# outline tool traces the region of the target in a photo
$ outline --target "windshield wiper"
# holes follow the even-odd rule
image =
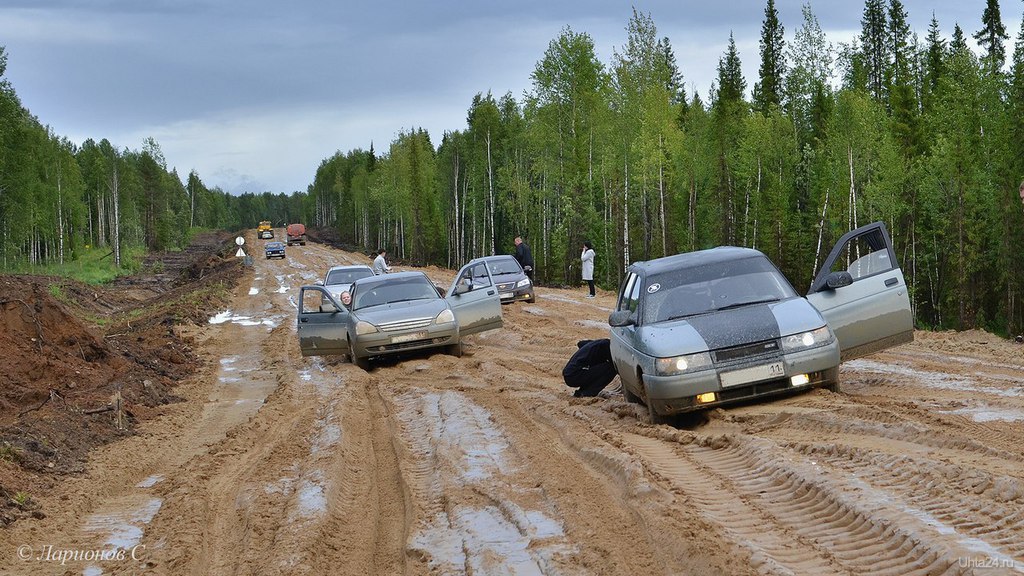
[[[716,311],[726,310],[750,305],[767,303],[776,302],[780,300],[779,298],[766,298],[768,299],[755,300],[735,303],[727,305],[722,307],[716,308]]]

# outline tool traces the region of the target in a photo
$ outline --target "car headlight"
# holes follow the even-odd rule
[[[663,358],[657,358],[655,362],[656,374],[665,376],[697,371],[711,367],[713,363],[709,352],[702,352],[693,354]]]
[[[525,278],[516,283],[516,287],[519,288],[526,287],[531,285],[531,282],[529,278]]]
[[[436,316],[434,320],[434,324],[442,324],[451,323],[455,321],[454,313],[449,309],[445,309]]]
[[[356,322],[356,334],[361,335],[370,334],[378,332],[378,328],[369,322],[361,321]]]
[[[783,352],[793,352],[819,346],[831,340],[832,336],[827,325],[815,330],[794,334],[782,338],[782,346]]]

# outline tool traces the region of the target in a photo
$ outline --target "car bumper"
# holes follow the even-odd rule
[[[432,324],[424,328],[417,330],[380,332],[358,336],[352,346],[354,355],[360,357],[373,357],[410,351],[426,349],[454,344],[459,341],[459,330],[454,324],[440,325]]]
[[[834,338],[830,344],[808,350],[784,354],[780,357],[746,362],[739,364],[732,363],[724,367],[681,375],[663,376],[644,374],[643,379],[648,400],[659,414],[670,414],[694,411],[739,401],[792,391],[833,384],[838,381],[839,345]],[[782,361],[786,373],[783,377],[760,380],[732,386],[723,386],[721,375],[732,370],[743,369],[754,365],[771,363],[775,361]],[[807,384],[794,384],[792,378],[799,375],[808,375]],[[702,402],[698,402],[697,396],[714,393],[713,399],[709,396]]]
[[[266,254],[266,258],[272,258],[276,257],[285,258],[285,253],[283,252],[267,252]]]
[[[534,289],[532,284],[531,286],[520,288],[516,288],[505,290],[499,290],[500,299],[502,304],[520,301],[528,301],[534,299]]]

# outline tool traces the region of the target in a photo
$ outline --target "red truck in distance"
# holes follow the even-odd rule
[[[306,243],[306,230],[304,224],[299,223],[288,224],[286,231],[287,235],[287,244],[290,246],[294,244],[305,245]]]

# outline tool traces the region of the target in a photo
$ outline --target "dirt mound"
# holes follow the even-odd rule
[[[183,253],[170,253],[167,266],[149,258],[151,272],[121,279],[107,286],[96,287],[61,278],[30,276],[0,276],[0,320],[6,328],[0,332],[0,350],[4,350],[4,384],[0,391],[0,527],[21,516],[42,514],[26,495],[45,492],[55,480],[53,475],[82,472],[88,450],[118,437],[131,434],[136,424],[157,414],[160,406],[177,400],[172,388],[199,367],[199,361],[175,329],[179,325],[202,323],[221,307],[243,270],[237,259],[230,257],[229,235],[207,235]]]

